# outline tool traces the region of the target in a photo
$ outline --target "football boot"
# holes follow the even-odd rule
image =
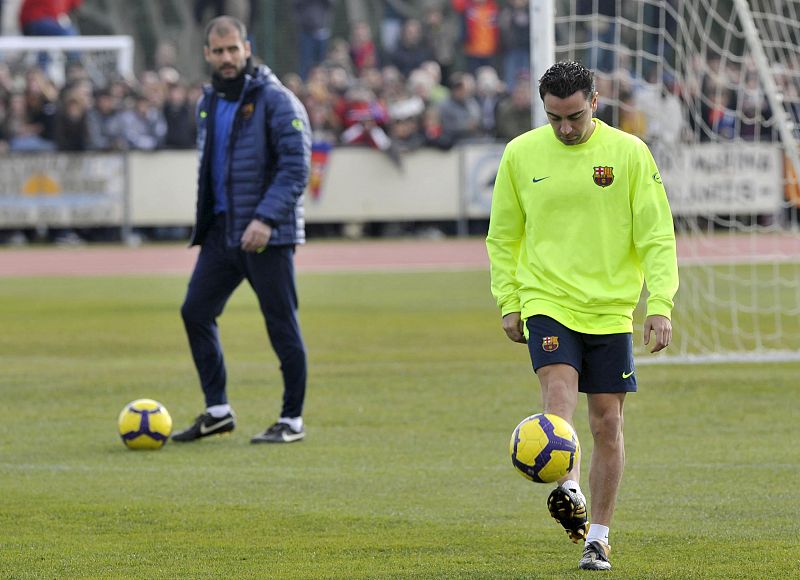
[[[571,541],[575,543],[585,540],[589,527],[586,505],[584,498],[579,494],[563,487],[558,485],[550,494],[547,501],[547,506],[551,516],[559,522],[564,528]]]
[[[171,440],[179,442],[187,442],[196,440],[207,436],[231,432],[235,427],[235,418],[231,412],[221,417],[214,417],[207,413],[203,413],[196,418],[193,424],[189,427],[172,435]]]
[[[585,570],[610,570],[612,566],[608,558],[610,551],[610,546],[599,540],[593,540],[586,543],[582,557],[579,563],[579,568]]]

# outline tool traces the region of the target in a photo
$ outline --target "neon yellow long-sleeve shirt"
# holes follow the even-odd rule
[[[647,314],[670,317],[678,282],[675,238],[671,212],[655,161],[646,145],[636,137],[613,128],[595,118],[595,128],[586,143],[567,146],[556,138],[550,125],[537,128],[512,140],[504,151],[494,188],[487,244],[491,267],[491,288],[502,315],[520,311],[523,319],[544,313],[575,331],[591,334],[632,333],[632,315],[646,279],[648,293]]]

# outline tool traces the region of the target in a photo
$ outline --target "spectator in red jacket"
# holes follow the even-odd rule
[[[343,124],[345,128],[340,137],[342,144],[349,145],[365,145],[373,147],[387,154],[395,165],[401,168],[401,163],[398,155],[397,148],[387,133],[390,123],[390,117],[387,109],[372,92],[365,88],[357,86],[348,91],[345,98],[343,114]]]
[[[75,36],[79,34],[77,29],[72,23],[69,14],[81,5],[82,0],[23,0],[20,8],[19,17],[20,28],[24,36]],[[46,69],[50,61],[48,54],[40,51],[37,58],[40,69]],[[79,58],[77,53],[71,52],[67,54],[68,61],[75,62]]]
[[[81,5],[82,0],[23,0],[19,14],[20,29],[25,36],[73,36],[79,33],[70,20],[70,13]]]

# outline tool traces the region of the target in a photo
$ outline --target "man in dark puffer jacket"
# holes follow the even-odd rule
[[[305,434],[302,416],[306,385],[306,354],[298,322],[293,260],[295,245],[305,242],[302,195],[308,181],[310,158],[310,134],[307,114],[301,103],[266,66],[251,67],[251,49],[243,23],[231,17],[221,16],[211,21],[206,28],[204,56],[212,68],[212,85],[207,87],[197,109],[199,162],[197,216],[191,244],[202,246],[181,312],[207,406],[190,427],[173,435],[174,441],[193,441],[206,436],[233,431],[236,420],[226,394],[226,373],[216,320],[234,290],[246,278],[257,295],[273,349],[280,360],[284,385],[283,406],[277,422],[250,440],[254,443],[284,443],[302,440]]]

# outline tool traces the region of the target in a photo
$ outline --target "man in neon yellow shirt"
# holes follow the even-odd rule
[[[512,140],[505,149],[495,183],[487,244],[491,265],[491,288],[501,312],[503,329],[512,341],[528,344],[533,367],[540,381],[544,410],[572,422],[579,392],[587,393],[589,422],[594,441],[590,470],[592,525],[588,521],[585,499],[579,485],[580,465],[564,477],[548,499],[548,509],[574,542],[585,540],[580,569],[610,570],[608,534],[624,464],[623,405],[627,392],[637,391],[632,344],[632,316],[645,280],[649,292],[644,330],[644,344],[654,339],[650,352],[658,352],[670,344],[672,333],[670,316],[678,283],[676,248],[671,212],[658,170],[647,146],[639,139],[611,127],[592,117],[598,105],[593,73],[576,62],[560,62],[549,68],[539,81],[539,90],[550,126],[534,129]]]

